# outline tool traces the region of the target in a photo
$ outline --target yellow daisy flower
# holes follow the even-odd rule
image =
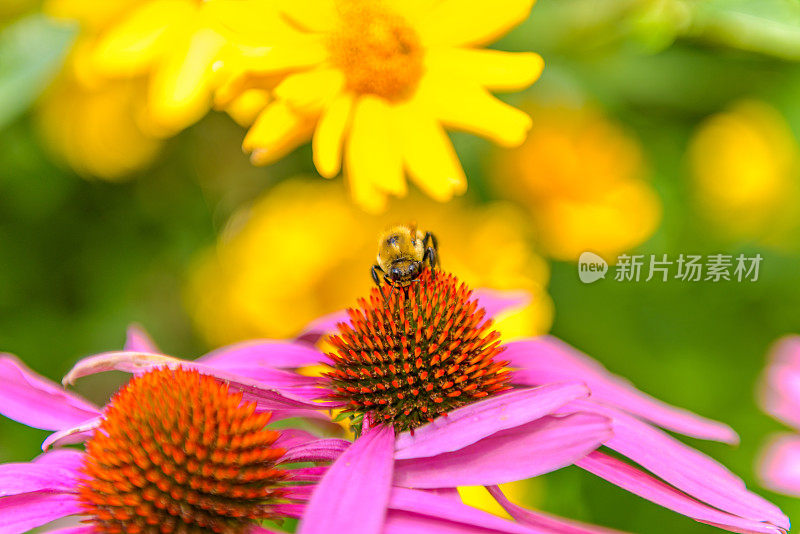
[[[269,164],[311,139],[314,162],[321,176],[336,177],[344,163],[351,194],[357,203],[373,213],[385,209],[387,195],[403,196],[406,192],[406,174],[428,195],[442,202],[466,190],[466,178],[445,128],[473,132],[508,147],[522,143],[531,124],[529,116],[492,96],[491,91],[511,91],[528,87],[539,77],[544,63],[538,54],[481,49],[527,18],[534,0],[502,0],[494,3],[477,0],[283,0],[279,6],[290,27],[263,37],[263,49],[251,49],[230,69],[242,71],[218,94],[218,106],[226,107],[230,98],[246,88],[274,89],[274,100],[261,111],[243,144],[256,164]]]
[[[735,103],[727,110],[710,117],[700,125],[690,144],[689,155],[694,193],[699,206],[712,226],[728,237],[738,239],[757,239],[768,244],[778,244],[787,238],[786,233],[798,223],[798,188],[797,183],[799,155],[798,146],[784,117],[767,103],[752,100]]]
[[[131,80],[101,81],[87,74],[82,67],[85,63],[85,45],[79,42],[70,55],[62,73],[43,96],[36,110],[37,123],[49,150],[59,159],[83,176],[115,181],[127,178],[131,173],[149,165],[159,152],[163,142],[144,133],[137,118],[143,114],[144,80]]]
[[[585,107],[559,105],[550,107],[539,106],[530,109],[535,123],[527,140],[520,148],[502,155],[494,173],[498,190],[528,207],[541,248],[549,255],[559,260],[576,260],[583,251],[592,251],[612,262],[621,253],[638,245],[650,237],[660,223],[661,205],[655,190],[642,178],[645,173],[642,150],[639,142],[615,123],[596,110]]]
[[[378,234],[389,225],[413,220],[437,234],[443,266],[472,286],[500,289],[525,289],[533,295],[530,305],[507,314],[499,323],[505,339],[547,332],[552,318],[552,304],[545,290],[549,274],[547,263],[530,251],[524,232],[524,217],[510,206],[498,204],[477,207],[463,201],[441,204],[416,195],[394,203],[388,213],[382,216],[368,215],[351,205],[341,184],[295,179],[276,186],[248,209],[233,217],[218,246],[201,257],[191,275],[187,291],[188,308],[200,332],[215,346],[246,339],[263,337],[282,338],[294,335],[316,317],[350,306],[373,285],[369,270],[375,261]]]
[[[91,35],[93,40],[86,67],[98,76],[112,80],[145,78],[147,82],[146,103],[141,123],[153,135],[166,137],[176,133],[200,119],[209,110],[214,82],[214,63],[221,58],[227,41],[224,35],[224,23],[230,17],[239,17],[246,8],[254,8],[257,4],[249,0],[126,0],[110,2],[98,2],[94,0],[50,0],[48,10],[53,16],[81,21],[84,33]]]

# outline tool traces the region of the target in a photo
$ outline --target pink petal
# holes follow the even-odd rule
[[[299,445],[289,448],[281,459],[281,463],[305,462],[332,461],[339,457],[352,443],[348,441],[339,439],[318,439],[318,440]]]
[[[56,432],[47,437],[42,445],[42,450],[47,451],[52,447],[56,447],[70,444],[81,443],[91,438],[95,430],[102,423],[102,417],[96,417],[82,424]]]
[[[47,430],[57,430],[82,423],[98,415],[99,411],[95,406],[79,397],[68,392],[49,380],[36,374],[25,366],[19,359],[10,355],[0,355],[0,414],[32,427]]]
[[[486,489],[508,513],[516,520],[524,524],[542,528],[555,534],[623,534],[619,531],[602,527],[586,524],[537,511],[524,508],[509,501],[498,486],[490,486]]]
[[[662,506],[698,521],[736,532],[749,533],[784,534],[786,530],[774,525],[736,516],[716,509],[697,501],[675,489],[628,464],[599,452],[594,452],[575,463],[580,467],[628,491]]]
[[[41,454],[32,461],[40,465],[48,465],[78,473],[83,465],[85,458],[85,452],[75,449],[60,449]]]
[[[800,496],[800,436],[796,434],[782,434],[773,438],[768,444],[759,464],[759,474],[764,486],[774,491],[795,496]]]
[[[472,296],[479,301],[479,308],[485,309],[487,318],[494,318],[506,311],[523,307],[527,305],[531,302],[531,295],[526,291],[521,290],[505,291],[482,288],[474,291]]]
[[[56,529],[47,531],[48,534],[97,534],[97,533],[93,526],[78,526],[74,527],[69,527]]]
[[[391,426],[381,425],[366,432],[349,447],[331,466],[314,491],[298,530],[298,534],[324,534],[333,533],[364,534],[380,534],[382,530],[391,487],[393,460],[394,431]]]
[[[129,352],[108,352],[86,358],[78,362],[64,378],[64,383],[71,384],[78,378],[105,371],[116,370],[138,374],[157,367],[192,369],[206,375],[213,376],[235,389],[243,392],[247,401],[259,401],[259,406],[266,410],[294,408],[317,410],[326,408],[336,404],[312,403],[303,398],[248,378],[217,369],[212,366],[171,357],[161,354]]]
[[[734,515],[773,523],[779,526],[788,526],[788,521],[780,509],[768,501],[746,489],[744,482],[715,460],[675,439],[664,432],[612,407],[588,401],[575,401],[563,409],[601,414],[611,419],[614,435],[605,445],[627,457],[680,490],[703,502]]]
[[[592,393],[592,399],[614,405],[672,431],[694,437],[738,444],[738,435],[725,424],[699,416],[691,412],[660,401],[638,390],[625,380],[609,372],[596,361],[550,335],[533,339],[508,343],[502,357],[511,361],[512,366],[518,368],[513,377],[515,383],[529,386],[557,382],[580,380],[586,382]]]
[[[226,370],[241,368],[248,368],[255,369],[260,367],[278,369],[282,368],[286,369],[317,365],[328,360],[324,353],[311,346],[294,342],[270,340],[254,340],[233,345],[216,350],[196,360]]]
[[[159,353],[160,351],[147,332],[141,327],[137,325],[132,325],[128,327],[127,332],[126,341],[124,346],[124,350],[130,352],[136,352]]]
[[[761,403],[766,411],[785,423],[800,430],[800,336],[787,336],[777,342],[771,352],[770,361],[766,368],[760,392]]]
[[[248,532],[251,534],[282,534],[282,531],[278,531],[267,529],[261,526],[254,525],[248,528]]]
[[[77,472],[53,465],[32,463],[9,463],[0,465],[0,498],[15,495],[34,492],[57,492],[70,493],[75,491]]]
[[[307,431],[293,428],[279,429],[280,434],[274,443],[274,446],[287,449],[320,439],[319,437]]]
[[[406,432],[399,435],[396,441],[395,459],[405,459],[427,457],[457,450],[474,443],[485,437],[502,430],[517,427],[551,413],[568,402],[589,395],[589,390],[584,384],[575,383],[571,384],[552,384],[531,389],[523,389],[496,396],[462,407],[415,430],[413,434]]]
[[[522,534],[549,533],[550,531],[512,522],[468,506],[450,497],[437,495],[430,492],[403,488],[393,488],[391,494],[385,528],[383,532],[399,533],[406,532],[414,534],[419,533],[467,533],[472,532],[479,534],[499,533]]]
[[[0,534],[20,534],[63,517],[82,513],[82,508],[76,495],[61,493],[54,493],[34,492],[0,498]]]
[[[311,323],[297,336],[296,341],[307,343],[311,345],[315,345],[324,337],[338,331],[338,323],[349,323],[349,317],[346,310],[340,310],[321,317],[315,320]]]
[[[598,447],[611,436],[610,422],[607,418],[591,414],[576,414],[566,417],[546,416],[521,426],[501,431],[465,448],[431,457],[396,461],[394,483],[400,486],[418,488],[450,487],[480,485],[492,485],[531,478],[569,465]]]

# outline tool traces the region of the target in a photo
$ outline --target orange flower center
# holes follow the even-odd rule
[[[379,0],[351,0],[340,5],[340,28],[332,34],[328,44],[333,64],[345,73],[347,88],[358,94],[373,94],[391,101],[399,101],[408,98],[414,91],[423,73],[424,54],[419,36],[403,17],[386,8]]]
[[[471,291],[451,274],[425,270],[416,282],[404,289],[383,285],[382,292],[373,288],[369,304],[362,298],[357,309],[349,310],[351,325],[339,324],[340,334],[328,339],[338,352],[330,355],[335,369],[327,375],[335,392],[334,397],[349,402],[345,411],[357,414],[371,413],[374,421],[393,424],[398,431],[413,429],[443,414],[481,398],[509,388],[508,362],[494,360],[502,350],[498,332],[491,330],[491,320],[485,320],[485,310],[479,309],[477,300],[471,298]]]
[[[279,433],[264,428],[269,419],[269,413],[254,414],[255,404],[242,404],[241,394],[230,394],[226,385],[193,371],[159,369],[135,378],[113,398],[102,423],[86,447],[87,452],[79,494],[89,519],[99,533],[213,533],[240,534],[254,522],[274,517],[272,506],[282,495],[280,484],[287,474],[274,466],[285,451],[271,447]]]

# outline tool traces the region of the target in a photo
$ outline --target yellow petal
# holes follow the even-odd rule
[[[273,46],[255,47],[241,47],[239,60],[249,72],[265,74],[279,72],[297,70],[312,67],[326,60],[328,56],[328,50],[322,38],[314,35],[300,35],[295,38],[283,41]]]
[[[428,51],[426,59],[428,70],[439,73],[444,72],[473,81],[490,90],[517,90],[525,88],[534,83],[540,76],[544,66],[544,60],[536,53],[515,53],[486,49],[437,48]]]
[[[366,183],[372,184],[372,188],[396,195],[404,195],[407,189],[403,172],[401,155],[392,123],[394,119],[393,111],[383,99],[372,96],[365,96],[356,101],[346,151],[347,170],[353,191],[362,191],[359,187]],[[369,191],[365,187],[363,191]]]
[[[180,25],[191,19],[196,15],[191,8],[189,3],[181,0],[154,0],[141,6],[120,23],[115,25],[99,39],[93,54],[94,65],[107,76],[132,76],[144,72],[163,50],[164,38],[171,25]]]
[[[272,163],[292,151],[311,137],[315,121],[295,113],[283,102],[279,101],[271,104],[262,112],[248,132],[243,143],[244,151],[252,152],[251,161],[257,165],[264,165]]]
[[[188,36],[182,46],[176,49],[166,57],[152,76],[149,94],[149,117],[157,127],[164,129],[167,135],[177,132],[198,120],[209,110],[211,101],[211,83],[213,74],[212,65],[219,51],[226,42],[220,35],[210,29],[201,29]]]
[[[329,68],[318,68],[290,75],[285,78],[275,89],[276,97],[285,100],[290,107],[300,113],[319,113],[325,105],[329,102],[340,92],[344,85],[344,76],[340,70]]]
[[[343,139],[346,133],[353,104],[353,96],[349,94],[343,94],[334,99],[323,112],[313,136],[312,143],[314,163],[318,171],[323,177],[332,178],[338,174],[341,168],[342,148]]]
[[[431,116],[412,104],[399,109],[397,115],[398,129],[400,133],[403,158],[409,174],[414,181],[426,194],[439,201],[449,201],[454,194],[464,193],[466,186],[466,178],[450,139],[439,123]]]
[[[483,0],[442,0],[431,9],[418,28],[424,41],[429,44],[464,45],[481,45],[493,42],[522,22],[528,17],[535,0],[498,0],[490,2]]]
[[[497,99],[486,90],[476,84],[445,78],[428,76],[423,81],[420,87],[418,98],[425,103],[431,113],[447,127],[471,132],[490,139],[503,146],[518,146],[524,141],[531,126],[531,119],[526,113]]]
[[[233,99],[227,107],[226,111],[240,126],[247,127],[253,124],[258,115],[261,113],[270,101],[270,95],[268,91],[257,89],[251,89],[243,91],[238,97]]]
[[[336,4],[334,0],[283,0],[279,5],[279,10],[296,26],[301,28],[306,31],[317,32],[326,32],[332,30],[338,19]]]

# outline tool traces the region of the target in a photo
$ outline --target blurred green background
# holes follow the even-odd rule
[[[778,243],[726,236],[712,228],[694,198],[686,150],[700,122],[745,97],[769,103],[786,119],[796,139],[800,137],[800,3],[765,0],[723,2],[540,0],[530,19],[497,45],[498,49],[538,51],[546,59],[545,75],[527,94],[512,96],[514,102],[547,100],[553,94],[579,94],[640,139],[653,184],[663,204],[662,222],[653,236],[635,250],[643,254],[760,254],[764,257],[758,282],[615,282],[612,277],[587,286],[578,280],[575,263],[553,261],[549,292],[556,306],[552,333],[578,347],[656,397],[732,425],[742,436],[740,447],[686,440],[729,466],[753,488],[777,502],[791,518],[800,518],[800,500],[757,489],[754,461],[766,436],[782,427],[758,409],[753,393],[770,344],[785,333],[800,333],[800,249],[796,230],[785,231]],[[0,349],[21,356],[34,370],[58,380],[80,356],[121,347],[127,324],[140,322],[170,354],[193,357],[208,349],[184,308],[184,292],[190,267],[201,251],[214,244],[233,211],[294,174],[314,174],[308,147],[267,169],[253,168],[239,149],[243,131],[224,115],[213,114],[168,143],[153,165],[120,184],[82,178],[54,161],[37,130],[27,102],[52,79],[61,54],[37,54],[37,70],[22,74],[7,60],[0,64]],[[639,533],[711,532],[715,530],[662,509],[573,467],[545,477],[535,488],[542,508],[574,518]],[[496,151],[488,142],[467,136],[453,135],[469,178],[470,196],[482,202],[492,197],[489,168]],[[33,457],[46,433],[0,419],[0,460],[25,460]],[[117,377],[82,381],[80,390],[98,401],[113,388]],[[0,49],[3,61],[26,51],[7,32]],[[70,35],[46,32],[49,50],[64,52]],[[5,32],[14,30],[15,17],[8,14]],[[424,212],[412,215],[424,225]]]

